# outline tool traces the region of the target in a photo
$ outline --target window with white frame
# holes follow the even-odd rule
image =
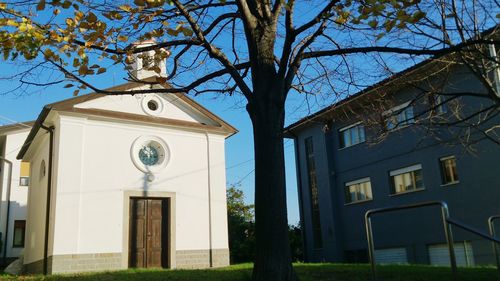
[[[360,122],[348,126],[340,129],[339,128],[340,148],[343,148],[355,145],[360,143],[365,142],[365,130],[364,125]]]
[[[390,172],[390,175],[392,182],[391,194],[397,194],[409,192],[424,189],[423,177],[422,172],[422,166],[419,164],[396,170]]]
[[[385,125],[388,130],[392,130],[406,126],[414,122],[414,117],[413,106],[410,105],[410,102],[406,102],[406,103],[399,105],[388,110],[383,113],[385,120]]]
[[[346,204],[371,200],[373,199],[370,178],[365,178],[345,183],[345,200]]]
[[[442,184],[445,185],[449,184],[458,183],[459,181],[457,170],[456,162],[456,158],[453,156],[450,156],[446,157],[440,158],[440,162],[442,179]]]

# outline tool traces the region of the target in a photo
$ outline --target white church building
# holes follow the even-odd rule
[[[29,132],[24,128],[18,133],[26,135],[17,139],[19,150],[17,159],[30,164],[30,173],[25,220],[23,260],[25,271],[31,273],[57,273],[114,270],[140,267],[171,268],[203,268],[225,266],[229,264],[226,198],[225,161],[225,139],[236,133],[236,129],[185,95],[183,94],[153,94],[108,96],[101,94],[89,94],[47,105],[43,109]],[[132,82],[109,89],[119,91],[152,87],[139,83]],[[4,140],[2,153],[11,149]],[[12,214],[10,225],[13,230],[16,220]],[[12,161],[12,155],[0,154]],[[142,79],[147,73],[136,72]]]
[[[27,196],[29,185],[29,176],[30,170],[29,163],[16,160],[16,157],[29,132],[32,128],[33,122],[28,122],[4,126],[0,126],[0,191],[1,196],[0,209],[0,239],[1,243],[0,248],[0,264],[5,264],[22,255],[24,247],[25,239]]]

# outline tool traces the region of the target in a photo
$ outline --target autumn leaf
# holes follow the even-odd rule
[[[128,40],[128,36],[122,35],[120,35],[117,37],[118,41],[126,42]]]
[[[38,10],[36,11],[40,11],[45,9],[46,0],[45,2],[45,0],[41,0],[38,4],[36,9]]]
[[[93,23],[97,21],[97,16],[93,13],[91,12],[90,11],[86,17],[86,20],[89,22]]]
[[[120,8],[120,9],[126,12],[131,12],[131,7],[128,5],[122,5],[118,7]]]
[[[66,9],[70,8],[72,3],[71,2],[71,1],[66,0],[66,2],[65,0],[61,6],[62,8]]]
[[[63,87],[66,88],[70,88],[74,86],[73,84],[67,84]]]

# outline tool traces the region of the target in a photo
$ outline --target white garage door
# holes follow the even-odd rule
[[[375,257],[376,263],[383,264],[404,264],[408,263],[407,254],[406,248],[387,248],[389,249],[385,249],[375,250]]]
[[[440,244],[436,245],[432,245],[428,246],[429,257],[431,265],[446,266],[450,266],[450,261],[449,252],[447,244]],[[463,242],[454,244],[454,249],[456,260],[458,266],[472,266],[475,264],[474,259],[472,245],[468,242]]]

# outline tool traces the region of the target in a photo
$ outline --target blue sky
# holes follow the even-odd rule
[[[226,143],[226,162],[227,184],[238,184],[245,194],[247,203],[253,203],[254,187],[254,164],[252,130],[251,123],[245,108],[245,101],[240,97],[224,97],[209,95],[201,95],[193,98],[198,102],[237,128],[240,132],[228,139]],[[46,104],[72,97],[73,89],[63,89],[64,83],[44,88],[31,88],[26,92],[20,89],[9,92],[19,85],[18,80],[0,80],[0,126],[14,122],[28,121],[36,119],[42,108]],[[289,223],[294,224],[298,223],[299,219],[298,201],[297,196],[294,151],[293,141],[285,139],[287,188]],[[104,88],[123,83],[123,79],[125,72],[119,69],[115,69],[93,79],[96,86]],[[24,67],[6,63],[2,61],[0,65],[1,76],[6,77],[9,73],[13,74]],[[288,123],[296,120],[306,114],[295,111]],[[43,72],[42,76],[51,74]]]

